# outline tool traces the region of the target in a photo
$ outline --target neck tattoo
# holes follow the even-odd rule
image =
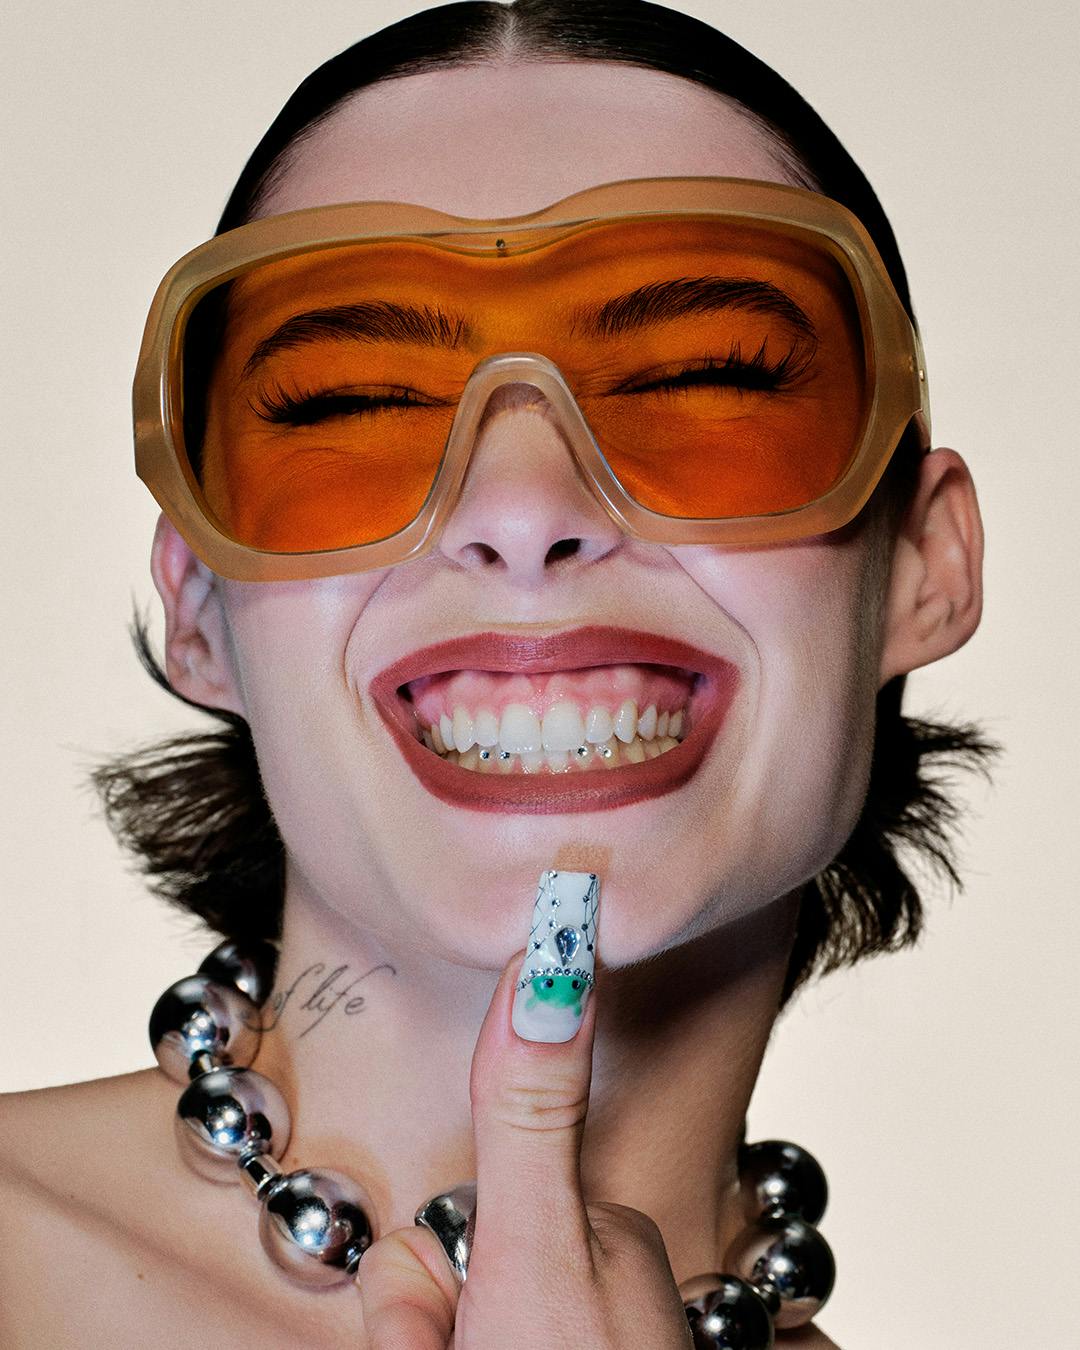
[[[266,1018],[258,1026],[262,1032],[274,1031],[288,1008],[293,1005],[297,1013],[311,1014],[296,1039],[302,1038],[317,1027],[337,1008],[344,1017],[353,1017],[364,1011],[366,1004],[365,994],[356,992],[357,986],[378,972],[386,972],[396,977],[396,970],[390,963],[382,962],[358,973],[346,962],[328,970],[328,963],[320,961],[306,966],[290,983],[275,990],[266,1004]]]

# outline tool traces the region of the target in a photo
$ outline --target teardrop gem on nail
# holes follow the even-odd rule
[[[555,943],[563,964],[568,965],[573,959],[580,944],[580,935],[577,928],[567,926],[559,929],[555,935]]]

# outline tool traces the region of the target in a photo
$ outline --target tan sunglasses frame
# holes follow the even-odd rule
[[[782,543],[830,532],[852,521],[870,497],[909,421],[916,418],[922,447],[929,447],[929,400],[921,342],[866,231],[847,209],[820,194],[782,185],[729,178],[651,178],[604,184],[575,194],[533,214],[485,221],[454,217],[425,207],[392,203],[361,203],[312,208],[257,220],[205,242],[176,263],[160,284],[149,314],[133,385],[136,471],[197,556],[215,572],[240,581],[306,579],[381,568],[420,557],[431,548],[459,496],[483,412],[496,388],[508,383],[532,385],[553,406],[577,466],[607,512],[628,534],[655,543],[736,546]],[[872,396],[861,440],[845,474],[824,496],[804,506],[776,514],[722,519],[682,519],[651,512],[632,499],[612,472],[559,368],[541,354],[510,352],[481,359],[465,385],[432,487],[416,518],[393,536],[367,544],[307,553],[281,553],[255,549],[230,538],[208,513],[184,453],[181,358],[186,322],[207,292],[266,262],[306,252],[389,238],[420,239],[451,251],[499,256],[531,250],[597,221],[654,216],[705,215],[748,222],[784,234],[808,238],[838,261],[852,283],[868,348]]]

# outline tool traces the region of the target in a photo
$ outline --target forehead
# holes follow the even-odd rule
[[[661,176],[729,176],[792,182],[765,132],[734,104],[689,80],[640,67],[597,62],[508,62],[450,68],[384,82],[356,93],[298,146],[262,209],[263,216],[310,206],[365,200],[406,201],[461,215],[483,218],[524,214],[597,183],[627,178]]]

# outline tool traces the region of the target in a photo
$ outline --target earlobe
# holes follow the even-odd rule
[[[216,576],[193,553],[171,522],[163,514],[158,521],[152,551],[151,572],[165,612],[165,670],[174,689],[188,700],[245,716]]]
[[[880,680],[882,685],[894,676],[930,663],[960,648],[973,634],[981,617],[983,537],[980,513],[971,474],[959,453],[941,448],[925,456],[921,466],[919,484],[895,544],[885,602]]]

